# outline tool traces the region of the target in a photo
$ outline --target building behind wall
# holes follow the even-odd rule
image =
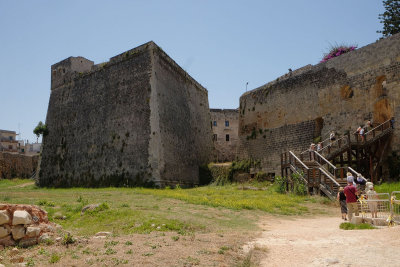
[[[213,161],[218,162],[222,162],[231,161],[235,160],[238,141],[238,109],[210,109],[211,117],[211,124],[213,135],[214,150],[213,157]]]
[[[17,134],[16,133],[15,131],[4,130],[0,130],[0,151],[14,152],[18,152],[19,143],[18,142],[16,139]]]
[[[320,136],[324,139],[328,137],[330,131],[335,131],[339,135],[355,131],[358,125],[363,125],[368,120],[372,120],[376,125],[394,116],[397,123],[400,121],[400,34],[397,34],[314,66],[310,65],[281,77],[276,80],[242,95],[240,99],[239,136],[240,142],[238,151],[241,158],[249,158],[260,159],[265,172],[280,174],[280,154],[289,150],[300,152],[308,148],[313,139]],[[400,129],[396,126],[389,148],[394,151],[400,150]]]
[[[209,124],[210,118],[207,90],[193,79],[152,41],[143,45],[111,58],[109,62],[94,65],[93,62],[82,57],[71,57],[51,66],[51,92],[46,122],[49,133],[43,139],[43,147],[38,182],[42,186],[123,186],[146,185],[162,186],[179,184],[185,186],[192,186],[199,183],[199,165],[208,163],[212,145],[212,136]]]

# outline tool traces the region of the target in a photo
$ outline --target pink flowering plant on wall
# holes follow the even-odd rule
[[[349,46],[341,45],[339,46],[335,46],[331,48],[329,53],[325,54],[323,58],[320,62],[325,62],[333,58],[341,55],[348,52],[355,50],[358,47],[356,46]]]

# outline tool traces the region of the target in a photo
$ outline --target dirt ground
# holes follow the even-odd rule
[[[308,218],[286,218],[266,219],[260,222],[263,231],[260,237],[244,246],[244,252],[248,251],[253,247],[264,247],[268,254],[260,260],[260,266],[365,266],[400,266],[400,226],[395,226],[390,228],[367,230],[343,230],[339,229],[339,225],[343,222],[337,209],[331,211],[331,215]]]

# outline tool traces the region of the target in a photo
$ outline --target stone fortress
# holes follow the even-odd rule
[[[273,81],[242,95],[240,99],[239,118],[239,140],[238,157],[242,159],[249,158],[260,160],[264,172],[280,175],[281,153],[290,150],[297,152],[305,151],[317,136],[323,140],[329,137],[329,131],[335,131],[340,137],[347,132],[353,133],[359,125],[364,125],[367,120],[371,120],[375,125],[384,122],[393,116],[396,122],[400,122],[400,34],[398,34],[379,41],[314,66],[309,65],[285,75]],[[395,127],[389,150],[398,151],[400,143],[400,135],[399,128]]]
[[[38,183],[41,186],[67,187],[72,186],[163,186],[172,185],[193,186],[199,184],[199,166],[208,163],[212,148],[212,138],[207,90],[192,78],[152,41],[111,58],[108,62],[96,65],[91,61],[82,57],[71,57],[51,66],[51,91],[46,122],[49,134],[44,136]]]
[[[400,118],[400,33],[314,66],[308,65],[242,95],[238,110],[209,109],[207,91],[184,71],[155,44],[150,42],[114,57],[108,62],[96,65],[83,57],[70,57],[52,66],[51,94],[46,122],[49,132],[44,138],[38,183],[42,186],[116,186],[153,185],[157,186],[176,185],[194,186],[199,183],[198,166],[213,161],[251,158],[260,161],[262,170],[272,176],[280,174],[280,154],[289,150],[300,152],[306,150],[316,137],[326,139],[332,130],[341,136],[370,120],[377,124],[384,122],[393,116],[397,122]],[[399,151],[399,131],[395,127],[390,146],[391,151]]]

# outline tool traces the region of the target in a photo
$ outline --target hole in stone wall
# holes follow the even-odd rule
[[[354,95],[354,93],[352,89],[349,85],[346,85],[341,88],[341,96],[343,100],[352,98]]]

